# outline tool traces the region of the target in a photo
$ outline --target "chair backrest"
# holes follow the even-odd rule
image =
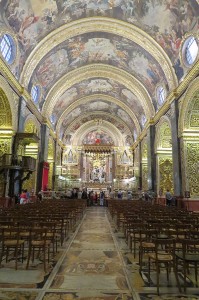
[[[199,239],[184,239],[182,242],[182,246],[183,258],[185,259],[188,253],[189,254],[196,254],[198,258],[198,262],[199,260]]]
[[[155,240],[154,238],[155,248],[156,258],[158,258],[158,255],[162,255],[162,257],[169,254],[173,256],[174,256],[175,250],[175,239],[173,238],[156,238]]]

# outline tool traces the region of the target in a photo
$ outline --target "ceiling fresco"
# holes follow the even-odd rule
[[[56,103],[53,110],[51,117],[50,115],[50,120],[53,125],[56,125],[57,121],[65,110],[73,103],[80,98],[91,95],[96,94],[96,99],[100,99],[99,93],[102,94],[111,96],[121,101],[134,111],[134,112],[137,117],[141,127],[142,126],[141,121],[141,116],[145,114],[144,110],[141,104],[135,95],[128,89],[123,86],[123,85],[111,80],[94,78],[95,79],[86,80],[75,85],[71,88],[67,90],[62,95]],[[87,103],[87,110],[89,106]]]
[[[53,0],[3,0],[1,4],[4,8],[4,13],[2,16],[3,21],[11,27],[17,35],[19,40],[21,56],[21,65],[23,65],[27,57],[31,51],[46,35],[64,24],[83,18],[96,16],[100,16],[118,19],[135,25],[153,37],[166,52],[174,65],[178,76],[182,76],[182,71],[179,75],[179,50],[183,37],[187,31],[197,31],[198,27],[199,5],[197,0],[142,0],[85,0]]]
[[[92,144],[99,145],[105,145],[107,144],[112,145],[114,144],[113,140],[107,133],[102,130],[98,129],[99,130],[93,130],[86,134],[82,141],[83,144],[87,144],[94,145]]]
[[[72,122],[65,132],[65,134],[70,133],[71,135],[75,134],[76,130],[78,129],[84,124],[93,120],[94,120],[94,123],[97,120],[102,120],[103,123],[105,121],[110,123],[113,125],[120,131],[122,135],[132,135],[133,131],[132,128],[130,129],[127,127],[125,123],[120,120],[119,119],[119,118],[106,113],[105,115],[104,113],[100,114],[99,112],[97,113],[92,114],[92,116],[89,112],[78,118],[76,118],[74,122]]]
[[[101,113],[100,112],[92,114],[92,116],[89,112],[79,117],[74,120],[66,130],[65,131],[62,127],[60,131],[61,136],[60,137],[64,142],[66,145],[70,145],[73,137],[81,126],[89,122],[93,121],[95,125],[99,122],[102,125],[108,122],[109,123],[116,127],[120,132],[124,139],[126,147],[132,145],[134,140],[136,140],[137,134],[137,133],[136,129],[131,128],[129,129],[125,123],[120,120],[117,116],[113,116],[109,114]]]
[[[111,34],[99,32],[89,33],[74,37],[57,46],[46,55],[41,61],[37,67],[31,79],[29,86],[29,90],[31,90],[32,85],[39,84],[42,89],[42,97],[45,98],[50,88],[67,72],[87,64],[96,63],[102,63],[112,65],[121,69],[131,74],[141,82],[148,91],[151,97],[154,98],[156,85],[160,82],[168,88],[168,84],[162,68],[150,54],[137,44],[125,38]]]
[[[97,101],[91,101],[88,103],[80,105],[67,114],[67,115],[62,124],[63,129],[66,130],[69,125],[77,118],[81,115],[88,112],[92,113],[101,112],[105,112],[103,113],[109,112],[110,115],[116,116],[122,120],[129,128],[135,128],[135,125],[133,121],[127,112],[116,104],[105,101],[95,100]]]
[[[100,119],[103,124],[101,140],[113,142],[122,138],[125,145],[130,146],[138,138],[142,131],[164,104],[165,99],[161,102],[157,97],[157,92],[163,89],[166,97],[172,93],[190,70],[182,61],[182,45],[188,33],[198,36],[199,20],[199,0],[193,0],[51,0],[0,0],[0,41],[3,32],[12,36],[16,42],[15,53],[15,61],[7,66],[24,88],[34,100],[34,109],[38,114],[40,119],[47,118],[49,126],[66,145],[71,145],[78,132],[82,132],[82,137],[89,133],[96,136],[95,120]],[[38,97],[34,98],[31,92],[35,88]],[[116,136],[111,137],[111,127]]]

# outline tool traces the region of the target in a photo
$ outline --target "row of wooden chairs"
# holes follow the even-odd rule
[[[63,245],[64,239],[66,239],[71,229],[73,231],[83,216],[86,206],[85,201],[76,201],[73,199],[72,201],[58,200],[57,201],[51,200],[47,200],[41,203],[28,204],[24,205],[19,205],[14,208],[0,210],[0,244],[1,248],[0,257],[0,263],[2,268],[4,257],[7,264],[11,253],[13,258],[15,261],[15,268],[17,271],[19,258],[23,263],[24,259],[24,249],[27,250],[27,257],[26,268],[29,269],[30,261],[34,262],[36,252],[42,259],[45,273],[47,269],[46,260],[49,262],[51,252],[53,258],[58,250],[58,244]]]
[[[118,230],[123,230],[126,241],[129,246],[131,253],[132,251],[135,258],[138,251],[139,255],[140,272],[143,270],[143,260],[147,260],[148,268],[148,272],[149,284],[150,282],[151,265],[155,268],[157,281],[157,292],[159,293],[160,270],[163,266],[167,273],[167,279],[169,279],[169,273],[172,267],[180,292],[181,290],[178,273],[179,273],[179,269],[182,271],[184,279],[184,291],[186,291],[186,278],[188,268],[194,266],[196,285],[197,283],[197,275],[199,259],[199,219],[197,214],[183,210],[180,210],[174,207],[163,207],[159,205],[152,205],[144,201],[137,200],[139,201],[121,201],[109,201],[108,206],[110,216],[113,220]]]

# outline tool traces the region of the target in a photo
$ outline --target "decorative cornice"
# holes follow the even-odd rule
[[[20,81],[23,85],[27,87],[31,77],[37,65],[44,56],[55,47],[66,40],[75,36],[91,32],[105,32],[115,34],[131,40],[139,45],[153,56],[157,61],[161,67],[167,79],[169,86],[169,90],[171,90],[177,86],[177,79],[173,68],[171,62],[169,58],[160,45],[150,36],[145,32],[134,25],[127,23],[123,21],[105,17],[89,17],[91,18],[80,19],[66,24],[58,28],[46,36],[34,49],[28,58],[22,72]]]

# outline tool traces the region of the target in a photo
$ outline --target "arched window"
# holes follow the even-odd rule
[[[165,90],[163,86],[159,86],[157,89],[157,96],[158,104],[161,105],[165,102],[166,95]]]
[[[194,37],[190,37],[188,40],[188,42],[185,49],[185,56],[187,64],[191,65],[192,64],[193,64],[196,59],[196,58],[198,54],[198,46],[195,38]]]
[[[6,34],[3,34],[0,38],[0,50],[3,57],[6,61],[9,65],[10,64],[14,61],[15,55],[15,44],[13,39],[10,35]]]
[[[141,123],[144,128],[144,126],[147,120],[145,115],[143,114],[141,117]]]
[[[31,94],[32,100],[36,103],[37,103],[40,95],[40,91],[39,86],[35,85],[34,85],[31,90]]]

